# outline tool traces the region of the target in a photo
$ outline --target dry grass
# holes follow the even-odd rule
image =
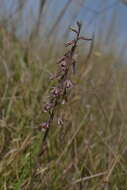
[[[126,159],[127,151],[127,142],[126,138],[127,134],[127,119],[126,115],[127,107],[127,89],[126,82],[127,72],[126,64],[118,68],[112,56],[108,56],[93,54],[87,65],[84,64],[85,57],[80,54],[76,77],[74,75],[75,86],[70,95],[69,102],[61,107],[61,115],[64,116],[65,122],[62,127],[53,126],[50,131],[48,139],[48,149],[43,157],[40,158],[41,165],[37,170],[36,176],[34,177],[33,186],[34,190],[90,190],[126,190],[127,184],[127,163]],[[57,58],[52,53],[52,49],[43,52],[43,56],[37,55],[36,52],[29,48],[27,50],[23,48],[6,34],[5,31],[0,31],[0,74],[1,78],[0,83],[0,190],[20,190],[18,189],[28,190],[31,179],[34,163],[40,147],[42,136],[43,135],[38,129],[39,124],[44,120],[46,116],[42,111],[44,102],[46,101],[47,94],[52,84],[49,78],[49,74],[56,69],[55,63]]]

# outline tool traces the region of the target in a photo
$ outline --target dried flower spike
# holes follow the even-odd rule
[[[80,37],[80,33],[82,25],[78,20],[77,24],[77,28],[71,28],[71,31],[75,33],[76,37],[72,40],[66,43],[66,46],[69,46],[70,48],[59,60],[57,63],[58,65],[58,69],[56,73],[52,76],[52,80],[55,79],[56,81],[56,85],[50,90],[50,94],[49,95],[48,100],[44,107],[44,112],[47,112],[48,116],[48,117],[47,121],[42,124],[41,125],[42,128],[45,129],[45,133],[43,138],[42,141],[41,148],[42,150],[43,144],[46,146],[46,140],[48,136],[49,130],[53,122],[55,115],[57,111],[57,107],[68,102],[68,96],[70,92],[70,90],[73,86],[73,84],[71,80],[71,73],[75,73],[76,67],[75,55],[75,51],[77,47],[77,44],[79,40],[92,40],[90,39],[85,38],[81,36]],[[57,124],[59,125],[63,125],[63,123],[62,119],[59,118]],[[39,151],[42,153],[38,155],[40,155],[45,151]]]
[[[75,73],[75,68],[76,62],[74,58],[75,58],[75,53],[77,46],[78,41],[81,40],[90,40],[92,39],[87,39],[83,37],[80,36],[80,33],[82,25],[78,20],[77,25],[77,29],[75,29],[71,28],[72,32],[74,32],[76,36],[75,36],[74,40],[71,41],[66,44],[70,48],[69,51],[66,52],[63,57],[61,57],[57,63],[58,65],[58,69],[56,73],[52,76],[52,80],[55,79],[56,85],[51,90],[48,97],[48,100],[44,107],[44,112],[48,112],[45,114],[48,114],[48,118],[47,121],[41,124],[40,127],[41,130],[45,130],[40,147],[40,150],[36,161],[35,162],[35,168],[34,168],[32,177],[29,190],[31,190],[32,184],[32,180],[35,175],[36,171],[38,167],[38,162],[40,162],[40,158],[39,157],[43,155],[45,152],[47,148],[47,142],[48,134],[53,123],[54,119],[55,115],[56,117],[56,112],[59,113],[59,110],[57,110],[57,107],[60,107],[62,103],[63,104],[67,103],[70,91],[70,87],[71,89],[73,87],[73,83],[71,81],[71,73]],[[61,126],[63,125],[63,120],[58,116],[57,124]]]

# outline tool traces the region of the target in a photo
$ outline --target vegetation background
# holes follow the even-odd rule
[[[127,115],[127,87],[126,83],[127,79],[126,52],[126,31],[127,33],[126,20],[127,12],[126,1],[114,0],[110,1],[98,0],[94,1],[74,0],[51,1],[39,0],[34,1],[30,0],[26,1],[12,0],[0,0],[0,88],[0,190],[28,190],[31,179],[33,190],[106,190],[127,190]],[[93,33],[95,37],[92,51],[89,57],[87,56],[90,49],[90,42],[81,42],[77,50],[77,58],[76,75],[72,77],[75,84],[69,96],[69,101],[58,110],[64,119],[64,125],[59,126],[54,122],[49,134],[48,143],[48,149],[44,155],[40,158],[41,166],[37,169],[36,174],[33,179],[34,166],[44,132],[40,131],[39,125],[46,120],[46,115],[43,111],[43,106],[46,101],[49,90],[54,84],[49,79],[50,74],[55,72],[57,67],[57,61],[65,52],[64,42],[72,38],[69,27],[74,25],[76,20],[81,20],[83,24],[82,34],[86,37],[92,37]]]

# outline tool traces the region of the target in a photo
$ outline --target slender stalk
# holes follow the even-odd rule
[[[45,152],[47,149],[47,140],[49,132],[53,124],[54,118],[56,115],[57,107],[59,107],[63,102],[67,102],[69,93],[70,93],[70,90],[73,86],[73,84],[71,80],[71,72],[75,73],[75,67],[76,61],[74,58],[75,52],[78,45],[79,40],[92,40],[90,39],[85,38],[81,36],[80,37],[81,28],[82,26],[80,22],[77,22],[77,28],[70,28],[76,35],[77,36],[73,39],[75,40],[70,41],[65,44],[67,48],[69,45],[70,49],[64,54],[64,56],[60,58],[61,59],[57,62],[58,66],[58,69],[54,76],[50,78],[52,79],[50,80],[56,80],[56,86],[51,88],[50,92],[49,93],[49,97],[47,102],[44,106],[44,107],[43,111],[47,113],[48,114],[48,118],[46,122],[42,123],[40,126],[41,129],[45,129],[45,132],[40,146],[40,150],[38,154],[37,158],[35,162],[35,166],[33,172],[32,179],[31,177],[31,182],[29,188],[31,190],[35,175],[36,175],[36,169],[37,169],[40,158]],[[63,123],[63,121],[58,119],[58,123]]]

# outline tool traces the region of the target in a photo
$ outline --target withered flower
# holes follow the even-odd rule
[[[72,80],[66,80],[65,83],[65,87],[68,88],[72,88],[73,86],[72,82],[70,81]]]
[[[53,87],[52,91],[51,89],[51,94],[56,97],[59,96],[61,91],[59,87]]]
[[[43,111],[46,112],[50,111],[51,108],[53,108],[53,104],[49,103],[48,103],[44,105],[44,107]]]
[[[60,66],[63,72],[64,71],[67,69],[67,62],[65,60],[60,63]]]
[[[45,122],[41,124],[40,127],[42,129],[48,129],[49,127],[49,122]]]
[[[42,155],[44,151],[42,149],[46,147],[46,140],[48,136],[49,130],[53,122],[57,109],[57,107],[61,105],[62,104],[66,104],[64,103],[68,102],[68,94],[69,96],[68,89],[69,89],[73,87],[73,83],[71,81],[71,73],[75,73],[76,67],[75,68],[76,63],[75,58],[75,52],[79,40],[92,40],[88,38],[88,39],[81,36],[80,37],[81,26],[81,22],[77,22],[77,29],[73,28],[71,28],[71,31],[75,33],[75,35],[76,35],[74,39],[66,43],[66,46],[68,46],[71,48],[63,55],[65,56],[61,57],[57,63],[58,65],[58,69],[56,73],[50,78],[56,80],[56,86],[51,89],[49,94],[48,101],[44,107],[44,112],[48,112],[48,117],[47,122],[42,123],[41,126],[42,129],[45,129],[45,133],[42,140],[40,155]],[[58,118],[57,123],[58,121],[58,125],[63,125],[63,120],[60,118]]]

